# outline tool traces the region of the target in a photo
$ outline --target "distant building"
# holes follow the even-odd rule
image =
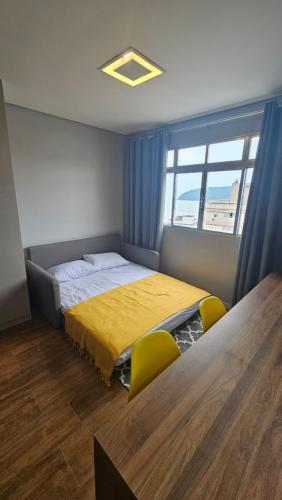
[[[206,200],[205,206],[203,228],[209,230],[232,233],[233,231],[236,212],[237,202],[239,190],[239,181],[237,180],[232,183],[229,200],[224,199],[222,200]],[[241,232],[244,220],[246,208],[249,192],[250,184],[245,184],[240,217],[239,232]]]
[[[192,227],[197,227],[197,222],[198,218],[196,215],[192,214],[187,214],[183,215],[176,215],[174,219],[174,223],[177,225],[180,225]]]

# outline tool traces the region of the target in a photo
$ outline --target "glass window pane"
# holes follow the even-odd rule
[[[206,147],[204,144],[203,146],[191,147],[189,148],[179,149],[178,154],[178,166],[191,165],[201,164],[205,163]]]
[[[167,165],[166,163],[167,168],[175,166],[174,165],[174,150],[169,150],[167,153]]]
[[[186,173],[184,174],[177,174],[176,179],[176,190],[175,205],[174,224],[177,225],[196,228],[197,227],[199,212],[200,195],[202,178],[202,173]]]
[[[164,218],[163,220],[164,224],[171,224],[172,218],[172,211],[173,191],[173,184],[174,174],[169,172],[166,176],[165,196],[164,209]]]
[[[224,142],[217,143],[209,145],[208,158],[208,163],[224,162],[231,161],[241,160],[242,159],[244,144],[244,139],[235,140]]]
[[[203,229],[229,233],[233,233],[235,218],[241,174],[241,170],[233,170],[231,171],[227,171],[209,172],[207,178],[206,197],[204,211]]]
[[[238,233],[242,235],[242,231],[244,223],[247,204],[248,200],[249,192],[253,174],[253,168],[248,168],[250,169],[247,169],[244,186],[242,200],[240,212],[239,221]]]
[[[259,136],[255,136],[257,137],[253,137],[251,140],[249,155],[249,159],[255,159],[257,154],[257,150],[259,141]]]

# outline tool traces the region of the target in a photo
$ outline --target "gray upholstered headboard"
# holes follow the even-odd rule
[[[88,253],[120,252],[121,242],[120,234],[116,233],[103,236],[91,237],[91,238],[68,241],[30,247],[25,250],[26,259],[30,260],[44,269],[48,269],[49,267],[74,260],[81,259],[83,254]]]

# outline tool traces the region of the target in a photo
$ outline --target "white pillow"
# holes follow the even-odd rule
[[[47,269],[47,272],[54,276],[54,277],[59,283],[68,281],[74,279],[81,278],[93,274],[94,270],[92,265],[87,262],[83,260],[76,260],[58,265]]]
[[[120,255],[116,253],[101,253],[99,254],[89,254],[83,255],[83,259],[94,266],[95,272],[98,271],[114,268],[124,266],[130,263]]]

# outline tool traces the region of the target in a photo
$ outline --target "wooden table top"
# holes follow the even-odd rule
[[[96,446],[102,449],[135,498],[148,500],[181,499],[264,499],[282,499],[282,275],[272,273],[266,278],[229,312],[195,344],[103,427],[95,435]]]

